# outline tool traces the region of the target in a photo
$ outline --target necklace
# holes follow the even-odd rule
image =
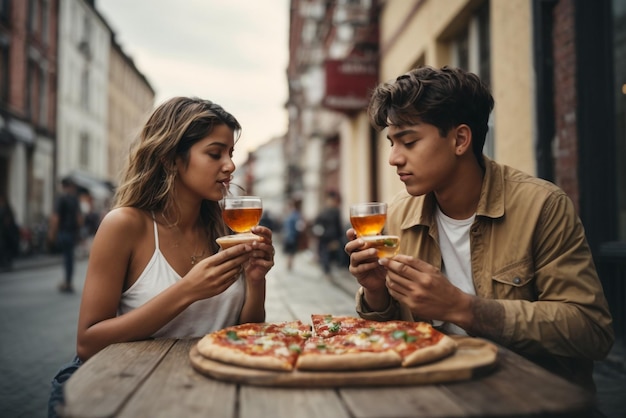
[[[205,252],[204,248],[202,252],[200,255],[191,255],[190,257],[191,261],[191,265],[195,265],[196,261],[198,261],[204,258]]]
[[[198,242],[196,242],[196,247],[195,247],[193,252],[190,256],[191,261],[191,265],[195,265],[196,262],[202,260],[204,257],[206,250],[206,246],[201,246],[203,247],[202,252],[198,255],[196,255],[198,246]],[[199,241],[202,242],[202,240]]]
[[[199,245],[203,242],[201,238],[198,243],[196,239],[196,244],[194,249],[192,253],[189,257],[190,257],[191,265],[195,265],[199,261],[203,259],[206,253],[206,246],[202,245],[203,248],[201,253],[197,255]],[[174,243],[174,247],[178,248],[182,248],[181,242],[184,237],[183,232],[177,224],[173,224],[168,221],[164,214],[162,214],[163,218],[170,227],[175,227],[179,234],[181,238]]]

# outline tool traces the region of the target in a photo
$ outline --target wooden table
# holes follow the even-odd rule
[[[74,417],[228,417],[236,418],[259,417],[329,417],[333,418],[406,417],[455,417],[534,416],[589,417],[593,408],[593,396],[582,389],[550,373],[508,350],[499,347],[496,366],[486,375],[460,382],[406,386],[317,388],[281,388],[249,385],[219,381],[202,375],[192,368],[189,356],[190,350],[198,340],[176,340],[168,339],[116,344],[106,348],[83,365],[65,385],[66,406],[63,416]]]

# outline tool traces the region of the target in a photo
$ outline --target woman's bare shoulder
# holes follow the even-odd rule
[[[143,210],[131,207],[120,207],[111,210],[103,217],[100,228],[116,231],[124,231],[128,234],[135,234],[144,232],[150,220],[150,213]]]

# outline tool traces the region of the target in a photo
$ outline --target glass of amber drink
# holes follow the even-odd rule
[[[350,206],[350,221],[357,234],[358,237],[377,235],[381,233],[384,227],[386,220],[387,204],[378,202],[369,202],[356,204]]]
[[[371,236],[365,236],[360,238],[365,241],[367,248],[376,248],[378,258],[389,258],[394,256],[398,253],[400,240],[398,236],[392,235],[375,235]]]
[[[222,215],[225,223],[236,233],[249,233],[252,227],[256,226],[259,222],[262,215],[262,201],[260,197],[256,196],[226,196],[223,200]]]

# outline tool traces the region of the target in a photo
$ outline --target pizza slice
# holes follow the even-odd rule
[[[312,314],[311,317],[313,328],[315,335],[325,338],[331,337],[337,335],[345,335],[354,333],[364,328],[370,328],[369,322],[373,322],[358,317],[346,316],[339,316],[328,314]]]
[[[233,326],[205,335],[197,344],[197,348],[200,354],[211,359],[234,365],[252,368],[283,371],[291,371],[305,342],[311,335],[311,327],[298,320],[278,323],[250,323]]]
[[[313,327],[316,335],[325,338],[336,336],[368,335],[370,340],[376,337],[379,341],[377,347],[391,348],[402,357],[402,366],[409,367],[434,361],[447,357],[456,351],[457,344],[453,339],[437,330],[425,322],[413,322],[400,320],[381,322],[346,316],[337,316],[326,314],[312,314]]]
[[[382,336],[388,345],[392,346],[394,350],[400,354],[402,358],[402,367],[409,367],[434,361],[444,358],[454,353],[457,348],[457,343],[453,339],[434,328],[431,324],[424,322],[397,321],[376,322],[372,325],[374,328],[374,334],[378,334]]]
[[[331,371],[365,370],[396,367],[401,365],[402,361],[400,354],[385,342],[384,338],[375,334],[369,329],[364,328],[359,331],[348,334],[336,335],[330,337],[314,336],[307,340],[302,351],[296,362],[296,369],[300,370]]]

